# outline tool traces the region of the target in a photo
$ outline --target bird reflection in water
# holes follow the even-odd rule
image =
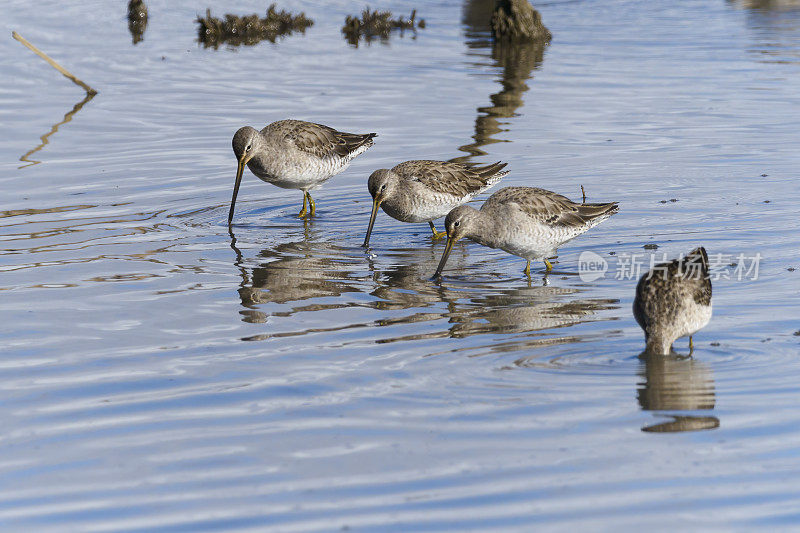
[[[706,364],[687,356],[673,355],[654,355],[642,354],[640,358],[642,363],[639,373],[643,380],[639,385],[637,396],[641,408],[646,411],[659,411],[658,416],[667,417],[665,421],[643,427],[643,432],[680,432],[714,429],[720,426],[719,418],[708,415],[669,414],[665,412],[674,411],[679,412],[713,410],[715,406],[715,387],[710,367]]]
[[[390,261],[394,264],[385,270],[377,270],[372,259],[369,259],[369,267],[375,287],[370,294],[376,298],[375,309],[393,311],[412,310],[409,313],[376,320],[374,326],[391,326],[401,324],[440,321],[447,318],[448,312],[434,307],[445,301],[448,311],[460,297],[464,296],[464,292],[433,283],[429,280],[431,272],[438,260],[436,248],[430,247],[391,250],[381,259]],[[380,338],[377,342],[382,343],[394,342],[402,340],[416,340],[449,337],[448,330],[436,329],[401,337]]]
[[[438,261],[438,249],[433,247],[419,247],[421,248],[397,249],[389,251],[383,259],[393,262],[392,266],[384,270],[377,270],[372,259],[369,259],[369,265],[376,287],[370,294],[379,299],[376,305],[378,309],[403,309],[428,307],[445,301],[450,305],[463,295],[461,291],[430,282],[430,274],[435,268]],[[442,316],[437,312],[437,318]]]
[[[617,300],[588,300],[577,298],[580,289],[545,287],[498,287],[491,282],[477,285],[435,284],[429,280],[430,271],[439,259],[435,248],[390,250],[381,260],[390,260],[393,266],[380,271],[369,261],[370,274],[353,273],[353,250],[331,245],[317,239],[312,228],[301,241],[285,243],[262,250],[254,260],[245,260],[234,236],[231,232],[231,247],[236,254],[235,264],[241,274],[239,294],[243,308],[241,312],[244,322],[267,323],[270,317],[288,317],[297,313],[321,311],[326,313],[347,308],[368,308],[389,312],[368,321],[352,321],[349,317],[365,317],[364,313],[338,315],[340,319],[323,328],[305,328],[287,331],[266,331],[245,340],[258,340],[356,328],[380,328],[405,324],[428,323],[423,329],[415,327],[410,335],[397,335],[397,328],[385,328],[388,336],[377,329],[369,336],[377,343],[438,338],[457,338],[498,333],[517,335],[502,343],[492,338],[485,346],[473,344],[463,349],[488,353],[526,349],[553,335],[543,331],[597,319],[596,311],[616,306]],[[371,287],[373,299],[340,296],[361,291],[366,287]],[[255,267],[247,266],[250,261],[257,263]]]
[[[493,65],[502,69],[500,81],[502,88],[499,92],[490,95],[491,106],[477,108],[478,114],[475,124],[474,142],[462,146],[458,149],[469,154],[450,160],[456,162],[466,162],[475,156],[487,155],[481,147],[494,143],[503,142],[493,137],[502,131],[501,120],[516,116],[518,110],[523,104],[523,95],[529,88],[525,81],[530,79],[534,70],[540,67],[543,60],[546,43],[542,42],[496,43],[491,40],[489,23],[494,5],[494,0],[468,0],[465,4],[463,14],[468,47],[475,50],[490,48]]]
[[[359,291],[353,285],[356,281],[348,267],[348,259],[342,249],[330,244],[314,239],[307,224],[305,238],[300,241],[283,243],[262,250],[258,255],[259,266],[250,269],[245,265],[235,237],[231,232],[231,246],[237,254],[236,264],[242,277],[239,292],[242,305],[249,310],[241,312],[246,322],[266,322],[269,315],[288,316],[301,311],[315,311],[347,307],[348,303],[316,303],[293,307],[289,310],[282,309],[268,314],[255,308],[270,304],[283,304],[321,298],[337,297],[345,293]]]
[[[425,259],[426,250],[407,251],[415,257],[401,257],[396,266],[375,276],[378,286],[371,294],[383,300],[377,307],[381,309],[414,309],[411,315],[380,321],[378,325],[428,321],[447,319],[446,328],[429,328],[423,333],[380,339],[381,343],[436,338],[462,338],[476,335],[497,334],[523,334],[518,338],[485,346],[470,346],[469,350],[510,351],[530,347],[530,333],[537,338],[536,344],[540,343],[543,330],[565,327],[586,321],[597,320],[596,311],[616,307],[617,300],[574,298],[581,292],[577,289],[527,285],[520,287],[500,289],[493,285],[469,286],[460,287],[447,284],[433,284],[427,278],[430,267],[438,258],[433,254]],[[442,302],[446,302],[446,309],[424,312],[424,308],[432,308]]]
[[[536,332],[570,326],[591,320],[595,320],[597,311],[614,307],[618,300],[610,299],[582,299],[577,297],[580,293],[579,289],[544,286],[534,286],[508,290],[471,299],[469,303],[451,312],[450,321],[453,325],[450,329],[452,337],[465,337],[471,335],[491,333],[513,333]]]

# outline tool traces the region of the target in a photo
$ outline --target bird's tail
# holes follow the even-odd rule
[[[700,277],[708,277],[709,267],[709,260],[705,248],[701,246],[691,251],[688,255],[683,258],[682,270],[696,270],[700,275]]]
[[[500,179],[510,172],[502,170],[507,166],[507,163],[501,162],[497,162],[492,164],[481,167],[474,167],[472,170],[478,174],[487,187],[483,189],[483,191],[500,181]]]
[[[618,202],[611,202],[609,203],[591,203],[581,204],[577,206],[578,212],[581,218],[588,224],[592,226],[598,224],[618,212]]]

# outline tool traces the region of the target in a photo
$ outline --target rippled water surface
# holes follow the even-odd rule
[[[265,3],[148,1],[149,21],[141,41],[134,45],[123,2],[9,2],[3,4],[7,30],[0,44],[0,166],[0,389],[0,525],[9,530],[63,531],[350,530],[375,531],[661,528],[786,528],[800,524],[800,311],[800,239],[797,225],[800,112],[800,4],[774,1],[554,1],[537,4],[554,37],[550,46],[492,47],[486,28],[489,1],[373,4],[407,15],[416,7],[427,28],[351,47],[339,31],[350,8],[339,3],[284,1],[278,7],[304,12],[316,22],[306,33],[243,48],[199,46],[194,18],[210,6],[215,14],[263,12]],[[360,247],[372,205],[364,182],[372,170],[416,158],[510,163],[505,185],[538,185],[578,199],[583,184],[590,201],[620,201],[620,213],[561,249],[554,274],[522,277],[523,259],[459,241],[440,285],[429,281],[445,245],[431,240],[427,225],[402,224],[380,213],[369,251]],[[305,223],[296,218],[302,195],[263,184],[246,171],[231,236],[225,223],[236,166],[229,142],[236,128],[290,117],[311,120],[351,132],[379,132],[376,145],[316,193],[317,218]],[[713,320],[695,339],[693,357],[639,359],[644,339],[631,314],[635,264],[674,256],[704,244],[717,266]],[[92,99],[9,36],[13,28],[100,92]],[[578,277],[578,255],[591,250],[610,263],[606,276],[587,282]],[[688,354],[685,338],[675,348]]]

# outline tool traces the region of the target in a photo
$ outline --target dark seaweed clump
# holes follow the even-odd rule
[[[313,24],[313,20],[309,19],[301,12],[298,16],[284,10],[278,11],[273,3],[267,10],[265,18],[261,18],[256,14],[241,16],[227,14],[222,18],[213,17],[208,8],[205,17],[198,17],[196,21],[200,26],[198,30],[199,41],[206,47],[212,46],[216,49],[222,42],[233,46],[244,45],[254,45],[261,41],[266,40],[273,42],[279,37],[289,35],[296,31],[304,33],[305,29]]]
[[[132,40],[134,45],[143,40],[143,35],[148,22],[148,13],[146,5],[143,0],[130,0],[128,4],[128,27],[132,37]]]
[[[426,28],[424,19],[416,20],[416,10],[413,10],[409,19],[405,19],[401,16],[393,20],[391,11],[378,12],[367,8],[362,11],[361,16],[347,16],[342,31],[350,45],[357,46],[361,36],[368,43],[376,37],[386,40],[393,29],[400,29],[401,33],[405,30],[410,30],[416,33],[417,29]]]
[[[528,41],[549,42],[552,36],[551,32],[544,26],[539,12],[532,6],[528,0],[499,0],[496,4],[492,16],[491,23],[492,35],[496,41],[524,42]]]

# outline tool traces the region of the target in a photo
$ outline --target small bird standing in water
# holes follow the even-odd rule
[[[330,178],[346,169],[354,158],[372,146],[376,133],[356,134],[341,132],[324,125],[291,119],[273,122],[260,131],[248,126],[240,128],[233,137],[232,146],[238,161],[238,166],[228,220],[229,226],[232,220],[237,196],[245,165],[261,180],[285,189],[298,189],[304,192],[303,207],[298,216],[302,218],[315,215],[315,205],[309,191],[319,186]]]
[[[709,323],[712,313],[712,288],[709,272],[708,256],[704,248],[700,247],[693,250],[686,256],[669,262],[656,265],[639,279],[633,304],[633,315],[645,333],[646,341],[646,353],[656,355],[667,355],[671,353],[673,342],[681,337],[690,336],[689,347],[693,350],[692,335]]]
[[[455,208],[446,216],[445,225],[448,238],[445,250],[434,277],[440,277],[455,242],[465,237],[485,246],[497,248],[526,259],[527,263],[524,273],[530,278],[530,264],[532,260],[543,260],[548,273],[553,268],[547,258],[555,255],[557,248],[618,212],[618,202],[604,203],[576,203],[561,195],[544,189],[528,187],[505,187],[492,194],[478,210],[466,205]]]
[[[467,202],[480,193],[490,188],[509,172],[502,170],[507,164],[499,162],[481,167],[469,167],[459,163],[425,160],[414,160],[401,163],[390,169],[378,169],[368,178],[368,189],[373,198],[373,206],[367,233],[363,245],[368,245],[379,206],[391,217],[401,221],[415,223],[428,222],[435,238],[444,237],[446,233],[436,231],[433,220],[445,216],[454,208]]]

